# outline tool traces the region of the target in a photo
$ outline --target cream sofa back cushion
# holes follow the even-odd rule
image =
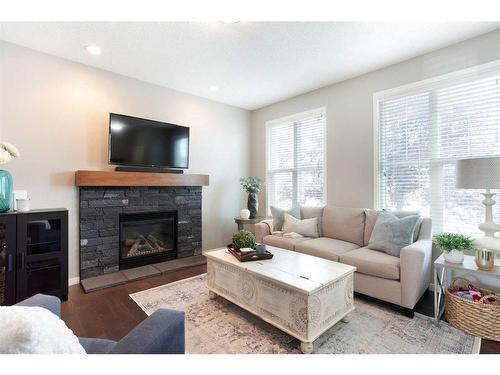
[[[302,206],[300,207],[301,219],[304,219],[317,218],[318,222],[318,227],[319,237],[323,237],[322,224],[322,218],[323,214],[324,206],[317,207],[307,206]]]
[[[322,222],[323,226],[323,236],[341,240],[353,243],[363,247],[363,243],[365,220],[365,216],[364,209],[360,208],[350,208],[326,206],[323,212],[323,218]]]

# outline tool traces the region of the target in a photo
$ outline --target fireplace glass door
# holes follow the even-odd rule
[[[162,212],[131,214],[125,214],[120,216],[120,269],[125,269],[172,259],[176,258],[177,238],[177,215],[174,210],[169,212]]]

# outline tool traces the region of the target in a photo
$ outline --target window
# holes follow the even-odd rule
[[[478,224],[484,221],[484,208],[480,191],[455,189],[455,163],[457,159],[500,155],[500,64],[495,63],[423,82],[411,88],[402,88],[375,95],[376,118],[378,129],[376,157],[378,161],[376,177],[376,199],[380,208],[418,210],[423,214],[432,218],[434,232],[448,231],[476,235],[481,233],[477,228]],[[500,210],[496,210],[495,220],[500,221]]]
[[[276,120],[267,123],[267,198],[268,206],[273,205],[284,209],[288,209],[296,205],[318,206],[324,204],[325,196],[325,109],[321,108]]]

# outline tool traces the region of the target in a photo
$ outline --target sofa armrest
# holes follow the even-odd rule
[[[185,312],[166,309],[159,309],[142,322],[114,346],[110,353],[121,354],[184,354],[185,348]]]
[[[31,297],[16,304],[15,306],[39,307],[45,308],[50,311],[54,314],[60,317],[61,313],[61,302],[58,297],[41,294],[38,294]]]
[[[401,286],[402,294],[402,305],[412,310],[419,299],[428,287],[430,283],[432,256],[432,241],[429,239],[423,239],[403,248],[400,255]]]
[[[271,234],[272,229],[273,227],[273,223],[272,219],[270,220],[264,220],[259,223],[255,224],[255,232],[256,242],[261,243],[262,243],[264,237],[267,235]]]

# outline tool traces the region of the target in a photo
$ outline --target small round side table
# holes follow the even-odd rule
[[[245,224],[256,224],[262,221],[263,220],[265,220],[265,217],[257,216],[259,217],[257,217],[253,219],[244,219],[239,217],[235,217],[234,220],[238,227],[238,231],[242,230],[243,229]]]

